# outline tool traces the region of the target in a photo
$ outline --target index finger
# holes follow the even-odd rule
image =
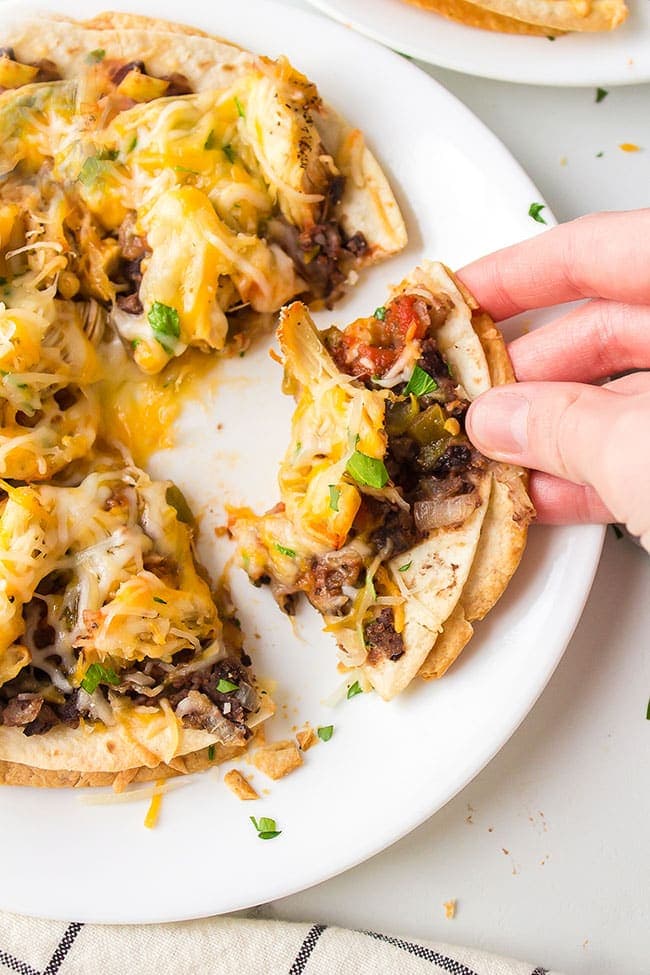
[[[649,302],[650,286],[647,270],[650,265],[650,209],[595,214],[561,225],[533,238],[503,249],[474,262],[457,272],[460,279],[474,295],[482,307],[498,322],[523,311],[587,297],[601,297],[630,303]]]

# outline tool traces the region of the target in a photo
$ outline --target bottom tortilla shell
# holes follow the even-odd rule
[[[521,559],[525,547],[528,525],[535,513],[527,493],[528,472],[520,468],[503,465],[494,465],[490,498],[474,560],[458,604],[444,625],[442,632],[418,673],[424,680],[439,679],[454,662],[472,637],[474,631],[471,623],[484,618],[504,592]],[[515,378],[503,337],[486,314],[476,313],[472,316],[472,324],[480,339],[487,360],[492,386],[515,382]]]
[[[250,744],[250,740],[245,746],[214,744],[214,755],[208,755],[208,749],[204,748],[200,750],[172,760],[172,764],[161,763],[152,768],[142,766],[117,772],[86,772],[70,770],[50,770],[37,768],[19,763],[0,760],[0,785],[27,786],[49,788],[65,787],[71,788],[112,786],[118,792],[131,784],[155,781],[179,775],[202,771],[239,756]]]
[[[17,728],[0,728],[0,784],[29,785],[49,787],[64,786],[68,787],[113,785],[118,788],[131,782],[141,782],[196,771],[239,755],[249,747],[251,741],[228,743],[220,742],[216,736],[196,729],[178,728],[174,734],[173,722],[154,716],[148,720],[153,729],[148,742],[140,727],[134,735],[133,726],[127,730],[125,723],[90,731],[81,727],[74,729],[63,727],[56,728],[37,738],[28,738]],[[248,727],[261,729],[262,724],[275,711],[272,702],[265,702],[259,711],[249,719]],[[214,747],[214,760],[208,760],[208,750]]]

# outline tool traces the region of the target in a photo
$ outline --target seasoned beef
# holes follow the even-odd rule
[[[367,243],[361,232],[347,239],[337,220],[327,220],[302,231],[280,218],[274,218],[268,222],[267,231],[269,239],[280,246],[291,258],[299,274],[308,285],[310,297],[325,299],[329,305],[340,295],[347,275],[347,267],[367,250]]]
[[[26,736],[40,735],[45,733],[59,723],[59,718],[55,711],[49,704],[43,703],[36,718],[24,727],[23,732]]]
[[[8,702],[1,713],[1,723],[8,727],[24,727],[37,719],[44,703],[43,698],[39,696],[35,696],[31,694],[19,694]]]
[[[350,598],[343,591],[343,587],[353,586],[357,583],[363,564],[361,556],[353,549],[349,548],[339,551],[335,551],[313,559],[310,566],[306,589],[306,593],[311,603],[322,613],[342,614],[348,609]]]
[[[446,402],[456,399],[456,381],[450,376],[448,366],[438,348],[435,338],[429,337],[422,341],[420,358],[418,362],[419,366],[435,379],[438,385],[436,400],[444,398]]]
[[[413,520],[412,513],[401,508],[390,507],[386,509],[386,514],[384,522],[371,536],[371,541],[378,551],[390,546],[390,556],[396,555],[411,548],[421,540],[422,536],[418,533]]]
[[[433,469],[432,473],[437,477],[442,478],[447,476],[452,472],[462,472],[468,468],[472,460],[472,452],[470,447],[463,444],[451,444],[445,451]]]
[[[368,660],[371,664],[375,664],[383,658],[396,661],[404,654],[403,636],[395,631],[393,612],[391,607],[384,607],[376,618],[365,626],[365,637],[368,653]]]
[[[186,76],[178,72],[173,72],[171,75],[164,76],[163,80],[167,80],[169,84],[164,96],[180,96],[192,93],[192,88]]]
[[[116,301],[117,305],[124,311],[130,314],[141,314],[144,309],[139,297],[139,291],[142,278],[141,259],[134,260],[123,261],[120,268],[120,277],[127,286],[127,291],[118,295]],[[138,238],[132,238],[133,241]]]

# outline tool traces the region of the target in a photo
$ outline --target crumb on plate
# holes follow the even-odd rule
[[[302,758],[295,742],[288,740],[282,740],[267,744],[255,751],[251,757],[253,765],[264,774],[275,780],[285,776],[302,764]]]
[[[238,769],[231,769],[224,777],[224,782],[233,793],[241,800],[246,801],[259,799],[259,795],[255,789],[245,777]]]

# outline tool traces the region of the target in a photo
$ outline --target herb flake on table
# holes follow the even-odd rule
[[[649,720],[650,720],[650,699],[649,699],[646,711],[646,719]]]
[[[529,208],[528,215],[534,220],[539,223],[546,225],[547,222],[540,212],[545,209],[545,205],[540,203],[532,202]]]
[[[606,98],[609,93],[608,91],[601,87],[598,87],[596,91],[595,102],[598,103],[602,102]]]
[[[334,728],[333,724],[328,726],[321,726],[317,728],[317,734],[320,739],[324,742],[329,741],[332,737]]]
[[[267,817],[260,817],[258,821],[253,815],[249,817],[258,835],[259,839],[266,840],[272,839],[280,835],[282,831],[276,829],[276,822],[274,819]]]
[[[359,694],[364,693],[357,680],[351,685],[350,685],[347,691],[347,700],[351,699]]]

